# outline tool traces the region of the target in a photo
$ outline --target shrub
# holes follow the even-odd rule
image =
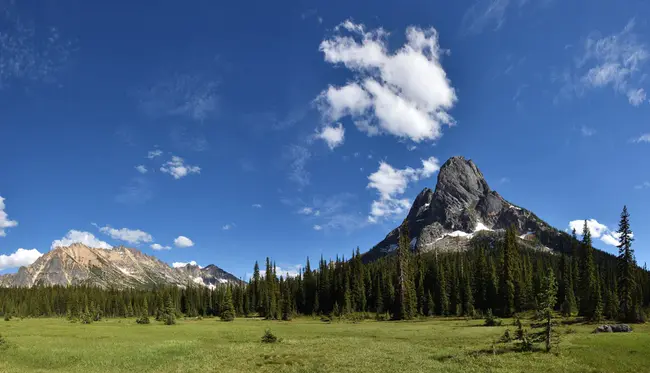
[[[494,316],[491,309],[487,309],[486,316],[484,324],[486,326],[499,326],[503,323],[502,322],[501,320]]]
[[[379,321],[387,321],[391,320],[391,315],[387,312],[383,313],[377,313],[375,317],[376,320]]]
[[[324,315],[320,317],[320,321],[322,322],[329,323],[332,321],[331,317],[327,315]]]
[[[508,343],[512,341],[512,337],[509,329],[506,329],[503,334],[499,341],[501,343]]]
[[[266,329],[265,333],[264,334],[261,339],[261,342],[264,343],[276,343],[281,341],[269,330],[271,329]]]
[[[163,321],[165,325],[172,325],[176,324],[175,317],[176,316],[172,313],[169,313],[165,315]]]
[[[0,349],[5,347],[7,346],[7,342],[5,338],[1,335],[0,336]]]
[[[4,321],[10,321],[11,319],[11,315],[8,313],[7,312],[4,316]]]
[[[150,322],[150,320],[148,316],[146,315],[142,315],[142,316],[136,319],[136,323],[139,324],[149,324]]]
[[[80,322],[83,324],[90,324],[93,322],[93,318],[90,313],[83,313],[80,318]]]

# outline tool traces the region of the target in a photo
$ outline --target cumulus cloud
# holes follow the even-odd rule
[[[164,246],[157,243],[155,243],[150,246],[151,248],[151,249],[159,251],[160,250],[169,250],[172,248],[169,246]]]
[[[156,149],[148,152],[147,158],[152,159],[153,159],[162,155],[163,152],[161,151],[162,150]]]
[[[182,236],[178,236],[174,241],[174,245],[179,248],[186,248],[194,246],[194,242],[190,239],[188,237]]]
[[[136,168],[135,169],[142,174],[146,174],[148,172],[147,168],[143,165],[139,165],[134,167]]]
[[[105,226],[98,229],[103,233],[114,239],[127,242],[133,244],[148,243],[153,241],[152,236],[148,233],[138,229],[134,230],[126,228],[116,229],[109,226]]]
[[[163,173],[167,173],[171,175],[174,179],[179,179],[184,177],[190,174],[200,174],[201,168],[197,166],[194,166],[185,164],[184,159],[180,157],[176,156],[172,156],[171,160],[166,162],[160,169]]]
[[[409,199],[399,198],[405,191],[409,183],[430,177],[441,168],[439,162],[435,157],[431,157],[422,161],[422,168],[415,169],[408,167],[404,169],[396,169],[384,161],[380,162],[379,169],[368,177],[369,181],[368,187],[376,190],[380,197],[372,203],[370,215],[367,219],[373,223],[384,217],[399,215],[403,214],[410,206]]]
[[[299,214],[306,215],[311,215],[318,216],[320,215],[320,211],[311,207],[304,207],[298,211]]]
[[[434,28],[424,29],[409,26],[406,31],[406,44],[392,54],[388,49],[386,38],[388,34],[382,29],[366,31],[364,25],[354,23],[349,20],[336,27],[336,34],[320,43],[320,50],[324,53],[325,61],[337,65],[342,65],[355,74],[354,80],[341,87],[330,86],[317,97],[316,104],[326,121],[333,122],[348,115],[358,128],[370,136],[385,133],[417,142],[438,139],[442,134],[442,126],[455,123],[448,112],[455,104],[457,97],[440,62],[440,56],[444,53],[438,43],[438,33]]]
[[[585,41],[581,54],[576,57],[576,65],[573,71],[567,70],[559,77],[564,83],[559,96],[570,97],[574,95],[581,96],[587,89],[593,89],[610,87],[615,92],[626,96],[630,104],[638,106],[646,100],[646,93],[644,89],[638,86],[644,81],[644,68],[650,55],[647,45],[640,41],[634,30],[636,21],[632,18],[620,32],[604,36],[596,32],[592,33]]]
[[[314,225],[313,228],[314,230],[318,231],[322,230],[322,226],[320,225]]]
[[[302,265],[288,265],[286,266],[276,266],[276,274],[279,276],[283,276],[284,278],[291,277],[296,277],[301,274],[302,269]]]
[[[54,240],[51,245],[51,249],[55,249],[57,247],[62,247],[69,246],[75,243],[80,243],[86,246],[93,248],[112,249],[112,246],[105,242],[98,239],[91,233],[83,231],[74,230],[70,230],[62,239],[58,240]]]
[[[345,131],[341,123],[336,126],[325,126],[321,131],[317,133],[316,137],[325,141],[330,149],[331,150],[343,144],[344,140],[344,135]]]
[[[26,250],[28,249],[18,248],[14,253],[7,255],[0,255],[0,271],[11,268],[17,268],[22,266],[26,266],[30,265],[43,255],[36,249]]]
[[[591,234],[592,238],[596,238],[601,240],[605,244],[613,246],[617,246],[619,243],[620,234],[616,232],[611,230],[605,225],[600,223],[594,219],[586,219],[587,226]],[[569,227],[571,230],[575,229],[578,234],[582,233],[585,221],[586,220],[575,220],[569,222]]]
[[[0,196],[0,237],[5,237],[6,233],[5,229],[14,227],[18,225],[18,222],[14,220],[10,220],[8,217],[8,214],[4,211],[5,207],[5,198],[4,198]]]
[[[172,265],[173,268],[182,268],[188,266],[186,265],[197,266],[200,268],[202,267],[198,265],[196,261],[191,261],[189,262],[173,262]]]

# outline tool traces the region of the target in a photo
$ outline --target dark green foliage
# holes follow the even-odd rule
[[[223,302],[223,306],[221,307],[220,320],[225,322],[234,321],[235,317],[235,311],[233,303],[231,287],[227,286]]]
[[[488,309],[486,313],[484,324],[486,326],[490,326],[490,327],[494,326],[498,326],[502,325],[502,321],[498,318],[494,316],[492,310]]]
[[[620,218],[618,233],[619,237],[618,254],[618,280],[619,315],[624,321],[631,322],[635,322],[637,318],[636,313],[635,295],[636,285],[635,275],[636,269],[636,261],[634,255],[634,251],[631,246],[633,241],[632,232],[630,227],[629,216],[630,216],[625,205]]]
[[[4,317],[4,321],[10,321],[11,319],[11,315],[9,313],[5,313]]]
[[[520,257],[518,248],[516,231],[514,227],[509,227],[506,232],[505,241],[502,248],[501,265],[501,271],[499,291],[502,298],[500,306],[502,316],[510,316],[514,313],[516,301],[515,283],[519,275],[519,261]]]
[[[546,352],[550,352],[554,335],[552,318],[553,316],[553,310],[557,300],[557,284],[553,270],[549,268],[546,277],[545,276],[542,291],[539,296],[540,299],[538,312],[543,318],[543,337],[545,344],[545,348]]]
[[[397,250],[396,271],[397,275],[397,295],[395,312],[394,317],[399,320],[406,320],[413,319],[417,313],[417,302],[413,276],[414,272],[408,227],[408,222],[405,220],[399,228],[400,231],[399,242]]]
[[[271,329],[266,329],[265,333],[264,334],[261,339],[261,342],[264,343],[275,343],[280,342],[280,341],[277,336],[274,335],[270,330]]]
[[[585,220],[583,230],[583,238],[580,247],[580,277],[579,296],[580,310],[579,314],[589,319],[593,319],[596,308],[596,302],[597,300],[595,295],[597,284],[596,274],[593,256],[593,250],[591,238],[591,234],[586,221]]]
[[[512,341],[512,337],[509,329],[505,329],[504,333],[500,339],[499,340],[500,343],[508,343]]]

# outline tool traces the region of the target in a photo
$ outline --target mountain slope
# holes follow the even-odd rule
[[[554,228],[539,218],[532,212],[507,201],[495,191],[491,189],[478,167],[470,160],[459,156],[448,159],[439,171],[435,192],[426,187],[416,198],[407,216],[411,244],[414,249],[422,252],[460,250],[465,249],[473,239],[488,238],[498,236],[509,226],[514,226],[525,244],[542,249],[564,251],[568,250],[570,243],[568,235]],[[397,246],[400,227],[394,229],[379,243],[365,255],[364,260],[372,260],[394,251]]]
[[[203,268],[189,265],[182,268],[173,268],[156,258],[145,254],[133,248],[119,247],[108,249],[91,248],[81,244],[73,244],[67,247],[58,247],[43,255],[30,266],[20,268],[17,273],[0,276],[0,286],[9,287],[29,287],[37,285],[83,285],[96,286],[104,288],[147,287],[172,284],[182,286],[194,283],[202,285],[213,285],[219,282],[234,282],[238,281],[234,276],[213,265]]]

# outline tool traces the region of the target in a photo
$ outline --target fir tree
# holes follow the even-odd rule
[[[618,296],[620,304],[619,309],[619,314],[625,321],[630,322],[636,321],[636,306],[634,297],[636,285],[635,277],[634,275],[636,264],[634,256],[634,251],[631,246],[633,241],[632,232],[630,228],[629,215],[626,205],[624,207],[620,219],[618,233],[619,244],[618,247]]]
[[[511,226],[506,232],[505,242],[502,249],[500,289],[500,293],[502,298],[501,311],[504,316],[509,316],[513,314],[515,309],[515,283],[517,275],[517,270],[518,248],[515,228]]]
[[[580,264],[580,310],[579,314],[590,319],[594,316],[595,306],[595,295],[596,281],[593,257],[593,250],[590,230],[585,219],[582,235],[583,237],[580,247],[581,251]]]
[[[231,287],[227,285],[224,297],[223,304],[221,307],[221,311],[220,316],[221,321],[227,322],[234,321],[235,317],[235,308],[233,304],[233,300]]]
[[[426,302],[425,315],[428,316],[433,316],[435,311],[435,306],[434,299],[430,291],[428,291],[426,297]]]
[[[394,318],[400,320],[411,319],[415,316],[417,309],[416,295],[413,280],[413,273],[410,259],[411,255],[410,241],[408,229],[408,223],[405,219],[399,229],[400,233],[397,254],[397,274],[398,278],[397,295],[397,306]]]
[[[538,313],[543,317],[544,323],[544,338],[546,351],[550,353],[553,335],[553,322],[552,324],[553,309],[557,301],[557,284],[553,270],[549,268],[546,276],[544,279],[543,290],[539,297],[540,298]]]

